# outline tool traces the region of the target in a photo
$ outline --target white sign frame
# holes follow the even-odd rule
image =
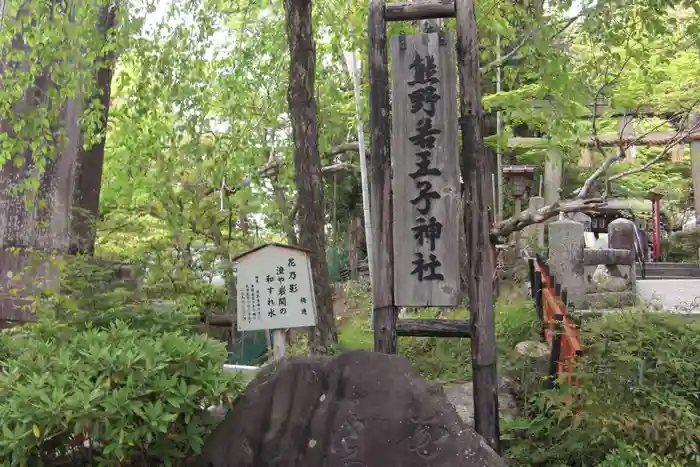
[[[269,329],[281,329],[317,326],[317,313],[309,252],[302,248],[276,243],[268,243],[255,248],[233,259],[237,272],[236,284],[237,290],[237,326],[239,331],[249,331]]]

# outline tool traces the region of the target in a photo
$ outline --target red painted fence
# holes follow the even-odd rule
[[[529,258],[531,290],[532,295],[535,300],[537,312],[543,326],[543,336],[550,348],[549,386],[553,387],[556,383],[557,379],[561,374],[564,381],[570,383],[575,383],[572,373],[574,363],[582,355],[583,350],[580,344],[580,336],[578,327],[567,317],[568,310],[567,293],[551,274],[549,267],[541,256],[537,254],[535,258]]]

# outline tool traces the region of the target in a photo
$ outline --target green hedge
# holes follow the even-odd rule
[[[640,466],[700,466],[700,323],[693,319],[658,313],[635,312],[617,314],[587,323],[582,332],[585,354],[576,369],[578,384],[574,388],[564,386],[557,390],[538,390],[527,397],[526,416],[512,424],[508,436],[515,438],[509,448],[515,465],[635,467]]]
[[[174,465],[198,451],[212,425],[206,407],[228,402],[242,389],[243,383],[239,376],[223,372],[227,354],[224,344],[197,333],[191,313],[175,307],[152,306],[136,299],[132,292],[119,288],[86,286],[92,276],[96,283],[100,275],[86,276],[81,272],[72,278],[65,273],[62,291],[44,291],[33,303],[39,318],[38,323],[0,332],[0,419],[2,435],[0,439],[0,466],[106,466],[110,467]],[[71,265],[63,266],[77,272]]]
[[[700,228],[685,232],[678,232],[671,235],[670,238],[662,241],[662,254],[664,261],[675,262],[696,262],[700,261],[699,255],[700,243]]]

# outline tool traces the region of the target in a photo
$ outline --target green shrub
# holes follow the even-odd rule
[[[681,463],[673,461],[670,457],[662,457],[657,454],[649,452],[647,448],[640,446],[629,446],[623,445],[609,454],[602,462],[595,467],[685,467]]]
[[[224,373],[223,368],[227,356],[224,344],[196,332],[194,316],[178,307],[167,307],[139,299],[129,287],[117,281],[100,267],[77,261],[60,264],[62,275],[61,290],[43,290],[33,304],[38,322],[0,333],[0,420],[2,424],[0,443],[0,466],[74,465],[118,466],[177,465],[177,461],[198,452],[211,425],[206,408],[232,399],[243,387],[241,376]]]
[[[540,340],[539,331],[541,327],[535,308],[534,301],[530,300],[516,299],[511,300],[499,300],[496,306],[495,324],[497,340],[503,351],[507,352],[511,350],[520,342],[528,340]]]
[[[426,379],[448,383],[469,381],[472,377],[471,356],[471,338],[416,337],[399,337],[399,354],[406,356]],[[421,309],[411,313],[411,318],[436,319],[468,319],[469,315],[468,311],[464,309],[441,310],[435,309]]]
[[[562,386],[559,390],[539,391],[529,397],[526,407],[527,416],[511,429],[526,429],[528,440],[520,439],[511,446],[510,453],[518,465],[553,466],[635,465],[700,466],[700,323],[687,318],[659,313],[636,312],[615,314],[587,323],[582,332],[585,354],[576,368],[577,383],[575,387]],[[644,446],[642,450],[628,446]]]
[[[226,355],[224,347],[204,336],[187,335],[178,331],[154,332],[157,328],[143,329],[134,328],[122,321],[116,321],[106,327],[79,330],[70,337],[48,338],[40,331],[19,337],[4,332],[1,347],[15,352],[5,352],[4,371],[0,377],[2,436],[0,440],[0,464],[9,466],[48,463],[58,458],[71,459],[71,465],[123,465],[127,462],[160,459],[166,465],[199,449],[209,428],[205,408],[220,403],[237,391],[237,381],[223,372]],[[75,451],[76,443],[84,436],[91,446]]]
[[[700,227],[693,230],[685,232],[678,232],[674,233],[667,239],[662,239],[662,255],[664,261],[675,262],[699,262],[698,254],[700,246]]]

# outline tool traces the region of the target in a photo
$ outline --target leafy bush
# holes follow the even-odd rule
[[[62,458],[71,459],[72,465],[91,465],[87,459],[97,460],[104,465],[123,465],[124,461],[160,459],[167,463],[198,450],[208,429],[205,407],[220,403],[236,391],[236,381],[223,372],[226,355],[223,346],[203,336],[187,335],[177,331],[155,332],[157,328],[135,329],[119,320],[104,328],[80,330],[67,340],[44,337],[41,333],[32,333],[19,338],[8,333],[3,334],[3,348],[16,350],[15,355],[3,360],[4,372],[0,378],[0,392],[3,396],[0,412],[3,436],[0,442],[1,465],[32,465]],[[84,437],[90,443],[77,451],[76,445]]]
[[[673,234],[669,238],[662,241],[662,253],[664,261],[675,262],[698,262],[698,257],[700,246],[700,228],[685,232],[677,232]]]
[[[577,385],[573,387],[562,386],[559,390],[538,391],[529,397],[526,408],[527,418],[516,423],[511,429],[526,429],[528,440],[520,439],[511,446],[510,453],[518,465],[581,466],[700,465],[700,323],[686,318],[658,313],[617,313],[588,323],[582,331],[586,353],[576,368]]]
[[[192,317],[178,310],[142,301],[127,289],[100,285],[101,274],[93,275],[92,285],[81,288],[79,284],[89,282],[75,265],[62,265],[64,272],[61,291],[45,290],[33,305],[40,320],[36,323],[0,333],[0,418],[2,425],[0,444],[0,465],[93,465],[118,466],[172,465],[199,450],[211,425],[206,408],[229,400],[242,388],[243,380],[222,370],[227,354],[223,344],[196,333]],[[105,272],[106,282],[114,278]]]
[[[515,345],[522,341],[531,340],[539,340],[539,332],[541,325],[538,319],[533,301],[520,299],[508,300],[499,300],[496,306],[495,327],[498,344],[503,347],[503,351],[507,352],[513,349]]]

